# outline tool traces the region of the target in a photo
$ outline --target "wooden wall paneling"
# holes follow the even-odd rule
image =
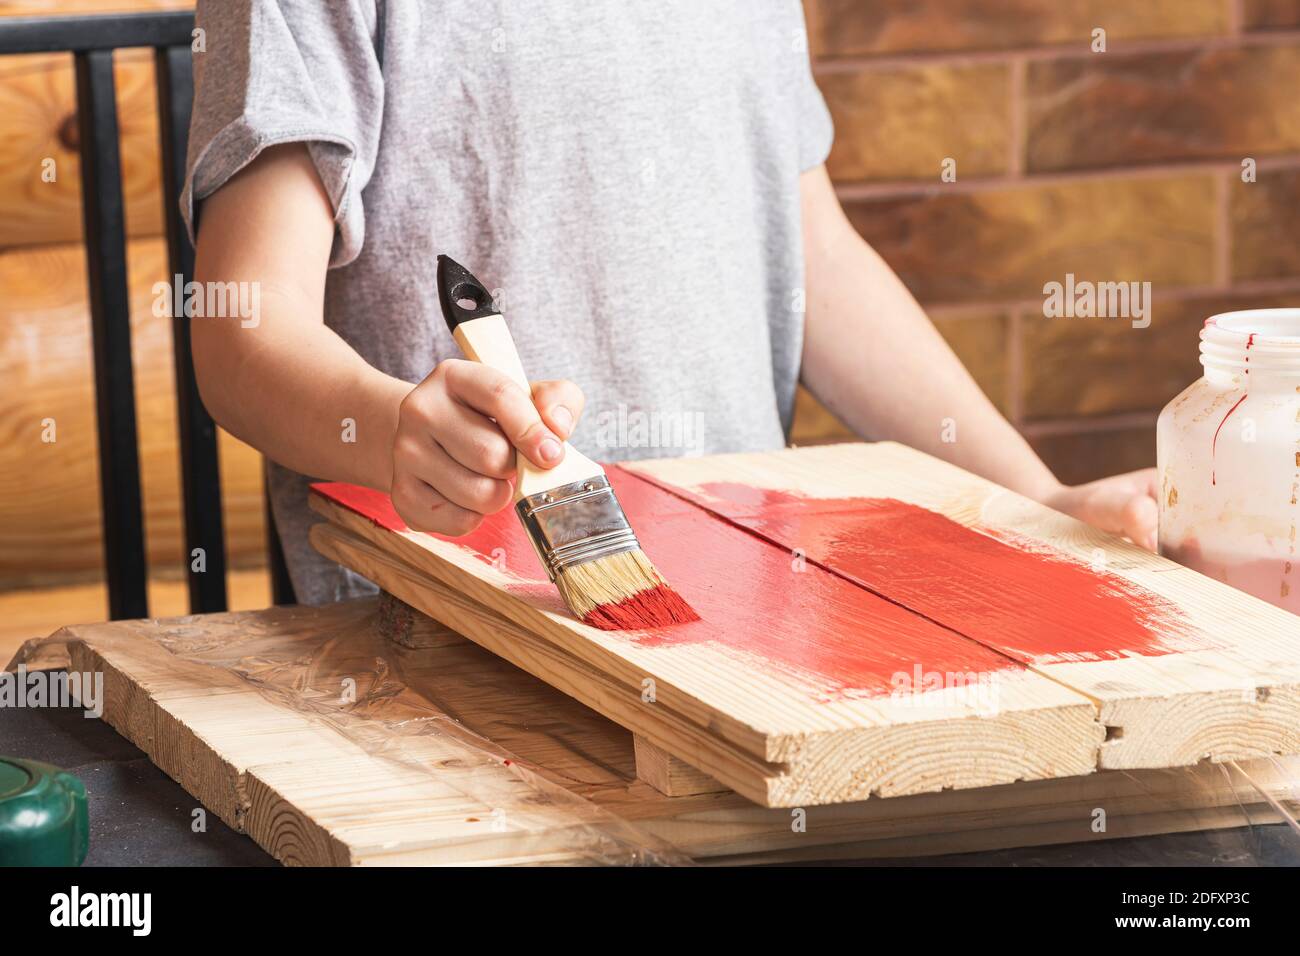
[[[8,387],[0,391],[0,559],[0,589],[54,583],[93,574],[103,565],[100,540],[90,336],[84,277],[84,254],[78,246],[58,245],[0,253],[0,376]],[[167,276],[166,254],[161,238],[129,243],[127,263],[129,282],[146,535],[151,572],[178,575],[183,567],[170,318],[153,314],[154,284]],[[265,562],[260,454],[222,431],[219,436],[227,544],[234,566],[248,568]],[[43,442],[44,420],[53,419],[55,442]]]

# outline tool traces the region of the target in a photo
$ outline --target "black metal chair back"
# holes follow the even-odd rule
[[[163,210],[171,280],[190,281],[195,257],[179,211],[178,198],[183,181],[193,92],[191,61],[194,19],[191,11],[121,15],[0,19],[0,54],[73,53],[75,67],[83,216],[92,330],[105,566],[111,619],[148,617],[147,571],[131,349],[124,210],[113,63],[114,49],[150,46],[154,51],[161,146]],[[221,504],[216,427],[199,396],[192,363],[188,322],[181,316],[172,325],[189,600],[192,613],[223,611],[227,608],[226,556]],[[277,533],[268,510],[267,533],[274,600],[278,604],[294,600]],[[194,549],[202,549],[205,570],[194,571]]]

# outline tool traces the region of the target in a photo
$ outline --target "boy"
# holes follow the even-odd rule
[[[272,503],[300,601],[319,602],[358,593],[362,582],[315,554],[306,542],[308,480],[345,480],[388,491],[410,527],[461,535],[510,502],[514,450],[543,467],[556,464],[564,438],[600,459],[772,449],[785,444],[798,379],[857,433],[916,446],[1068,513],[1153,547],[1156,512],[1151,469],[1072,488],[1061,485],[987,400],[895,275],[847,224],[823,166],[833,136],[829,116],[810,75],[799,0],[660,0],[634,3],[375,0],[201,0],[197,11],[207,50],[195,56],[196,96],[184,209],[197,234],[197,281],[260,283],[259,320],[193,319],[193,349],[202,396],[217,422],[270,457]],[[465,264],[496,293],[534,383],[531,396],[492,370],[461,360],[439,312],[433,276],[440,251]],[[603,441],[592,423],[629,413],[700,422],[687,447],[622,447]],[[958,441],[941,441],[945,419],[956,421]]]

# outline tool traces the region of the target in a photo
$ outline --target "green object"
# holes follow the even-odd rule
[[[87,855],[89,833],[86,794],[84,786],[78,777],[48,764],[14,758],[0,757],[0,866],[78,866]]]

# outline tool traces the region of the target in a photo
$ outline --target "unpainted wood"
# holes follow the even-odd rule
[[[79,246],[66,245],[0,253],[0,433],[8,437],[0,444],[0,589],[61,584],[97,573],[103,563],[96,451],[94,384],[84,256]],[[184,551],[170,317],[154,315],[154,283],[168,279],[164,242],[152,239],[129,243],[128,259],[138,426],[148,557],[153,571],[171,570],[178,579],[189,562]],[[261,455],[224,431],[218,431],[228,562],[236,568],[260,565],[265,561]],[[68,621],[66,616],[41,632]]]
[[[72,57],[67,54],[35,54],[0,58],[0,249],[80,241],[82,228],[80,165],[77,151],[76,102]],[[135,50],[118,53],[114,70],[117,95],[127,232],[131,237],[156,236],[162,233],[159,140],[152,60],[148,51]],[[49,14],[48,3],[30,15]],[[114,5],[118,10],[134,1]]]
[[[347,510],[335,509],[346,528],[319,524],[311,530],[311,543],[318,550],[380,584],[384,588],[694,766],[704,768],[719,781],[766,806],[802,806],[927,791],[1028,778],[1091,772],[1102,731],[1092,720],[1091,707],[1076,705],[1067,695],[1064,705],[1016,708],[1017,692],[1033,693],[1045,688],[1017,686],[1012,674],[1000,690],[1013,705],[1004,712],[980,721],[953,719],[941,704],[899,708],[908,718],[898,723],[866,720],[835,730],[805,733],[774,762],[759,756],[773,751],[765,735],[719,733],[728,720],[727,711],[709,707],[677,690],[683,677],[707,689],[710,673],[714,681],[751,679],[751,674],[723,661],[724,670],[668,668],[657,654],[637,655],[635,646],[616,637],[587,645],[581,632],[594,630],[559,615],[545,614],[553,629],[574,638],[568,645],[550,640],[474,599],[481,592],[493,597],[492,589],[449,586],[427,572],[434,565],[417,542],[378,528]],[[421,561],[418,568],[397,559],[399,549]],[[779,693],[789,686],[765,692],[758,674],[754,693]],[[1090,745],[1081,751],[1071,747],[1085,733]],[[394,538],[411,547],[384,551]],[[593,648],[619,651],[602,658],[589,652]]]
[[[105,718],[151,755],[165,750],[149,735],[158,715],[186,712],[189,762],[170,762],[168,771],[208,806],[286,863],[329,865],[448,863],[500,864],[590,861],[596,853],[590,821],[556,812],[544,826],[491,828],[490,805],[473,795],[508,785],[517,778],[497,762],[444,766],[436,737],[423,742],[435,750],[408,754],[423,763],[416,767],[347,748],[347,738],[284,702],[242,693],[239,678],[220,668],[177,659],[157,642],[180,627],[204,629],[209,621],[259,632],[267,650],[317,660],[325,683],[359,671],[360,658],[382,641],[373,600],[284,614],[281,609],[156,622],[91,625],[63,630],[78,666],[102,667],[111,686]],[[795,826],[795,810],[762,808],[731,792],[667,798],[636,778],[633,740],[625,730],[469,641],[415,651],[393,647],[391,658],[409,687],[398,699],[403,714],[450,715],[469,733],[497,735],[492,744],[629,827],[699,859],[752,863],[795,859],[936,854],[1056,842],[1079,842],[1276,820],[1232,765],[1094,775],[800,809],[802,824]],[[1260,785],[1281,800],[1296,800],[1300,759],[1243,764]],[[247,725],[267,720],[268,701],[299,736],[293,749],[285,751],[278,733],[244,740]],[[320,643],[354,621],[357,660],[320,653]],[[1106,811],[1106,830],[1094,830],[1098,809]],[[195,707],[204,698],[223,701],[224,708]]]
[[[637,777],[647,783],[661,793],[671,797],[720,792],[725,792],[727,788],[706,774],[655,745],[642,736],[633,734]]]
[[[737,790],[768,806],[796,806],[965,787],[1092,772],[1103,733],[1091,701],[1009,662],[998,674],[998,712],[989,714],[961,690],[922,691],[905,699],[883,696],[824,700],[782,673],[759,667],[706,643],[663,650],[643,646],[626,635],[588,628],[531,591],[519,593],[520,582],[462,547],[418,532],[393,532],[316,494],[311,505],[337,527],[370,547],[333,539],[334,551],[321,546],[327,529],[313,528],[313,544],[424,611],[440,616],[428,603],[433,582],[471,602],[465,619],[443,620],[487,647],[504,620],[623,688],[653,688],[655,707],[637,706],[614,719]],[[706,760],[699,750],[701,738],[765,764],[784,764],[789,771],[755,779],[750,768],[721,765],[717,751]],[[666,739],[660,725],[667,713],[689,732]],[[565,681],[566,691],[580,695],[591,680]],[[485,608],[494,616],[485,628],[481,614]],[[719,525],[719,533],[744,534]]]

